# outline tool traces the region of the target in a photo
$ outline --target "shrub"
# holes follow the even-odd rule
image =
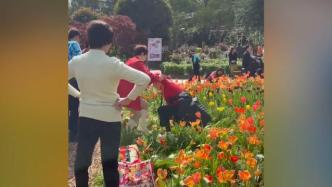
[[[184,63],[178,64],[170,62],[164,62],[161,66],[161,70],[163,74],[172,75],[191,75],[193,72],[192,68],[192,64],[186,63],[185,65]],[[202,75],[209,73],[212,71],[215,71],[216,69],[223,68],[227,71],[225,72],[229,72],[228,68],[229,70],[228,64],[207,63],[206,63],[202,63],[201,66],[202,69],[201,72]]]
[[[163,74],[172,75],[182,75],[186,74],[186,66],[190,65],[188,64],[178,64],[170,62],[166,62],[161,65],[161,70]]]

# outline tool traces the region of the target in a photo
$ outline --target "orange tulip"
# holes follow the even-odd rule
[[[179,124],[181,127],[185,127],[186,126],[186,122],[184,121],[180,121]]]
[[[212,139],[213,140],[217,139],[219,137],[220,131],[219,129],[215,128],[211,128],[209,131],[208,138]]]
[[[199,161],[195,161],[193,164],[193,166],[196,170],[197,169],[201,167],[201,163]]]
[[[258,140],[257,136],[252,136],[248,137],[248,140],[249,144],[254,145],[259,145],[261,143],[259,139]]]
[[[197,149],[195,152],[195,157],[198,159],[206,160],[209,159],[209,152],[204,151],[203,149]]]
[[[229,142],[221,141],[218,143],[218,147],[222,149],[223,150],[227,150],[230,144]]]
[[[254,154],[248,151],[247,150],[244,154],[244,158],[246,159],[253,158],[254,155],[252,155]]]
[[[218,153],[217,157],[220,161],[221,160],[225,157],[224,152],[220,152],[221,153]]]
[[[250,175],[249,171],[245,170],[246,171],[239,171],[239,174],[238,172],[240,180],[245,181],[246,181],[250,180],[251,176],[251,173]]]
[[[189,176],[185,178],[183,182],[185,186],[186,185],[188,187],[194,187],[195,183],[192,176]]]
[[[239,138],[235,136],[231,136],[227,139],[233,144],[235,144],[238,139]]]
[[[157,175],[159,179],[163,180],[166,179],[167,175],[168,174],[166,169],[161,169],[160,167],[157,171]]]
[[[257,164],[257,160],[253,158],[248,158],[246,162],[248,166],[252,168],[253,170],[255,168]]]
[[[224,179],[227,181],[231,182],[233,179],[235,172],[234,170],[226,170],[224,173]]]
[[[200,121],[202,120],[198,119],[194,122],[190,122],[191,126],[193,127],[200,126],[198,125],[202,122]]]
[[[265,125],[265,121],[263,120],[262,119],[259,123],[260,127],[264,127]]]

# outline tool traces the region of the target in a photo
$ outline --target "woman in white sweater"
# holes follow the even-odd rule
[[[76,187],[88,187],[88,168],[91,164],[91,159],[94,148],[99,138],[101,143],[101,154],[105,186],[108,187],[114,187],[119,185],[119,179],[117,159],[121,133],[121,107],[136,99],[147,86],[151,79],[145,74],[126,65],[117,58],[107,56],[106,53],[110,50],[113,34],[111,27],[103,21],[92,21],[89,25],[87,31],[90,50],[86,53],[75,57],[69,62],[69,75],[68,79],[76,78],[80,89],[80,93],[70,88],[71,93],[80,97],[79,116],[79,130],[77,154],[75,164]],[[116,91],[121,78],[135,84],[134,89],[130,92],[126,98],[120,98]]]

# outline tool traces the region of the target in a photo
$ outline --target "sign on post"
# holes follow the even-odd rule
[[[162,38],[148,38],[148,61],[161,61],[162,59]]]

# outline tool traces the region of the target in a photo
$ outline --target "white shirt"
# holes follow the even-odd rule
[[[103,50],[90,49],[87,53],[74,57],[69,63],[68,81],[72,78],[76,78],[80,92],[79,116],[109,122],[114,122],[121,121],[121,111],[113,106],[116,101],[119,97],[117,93],[117,89],[120,79],[126,80],[135,84],[135,86],[132,91],[128,94],[128,98],[132,100],[136,99],[144,90],[150,82],[150,78],[145,74],[128,66],[115,57],[108,57]],[[72,87],[69,88],[69,92],[74,93],[75,92]]]

